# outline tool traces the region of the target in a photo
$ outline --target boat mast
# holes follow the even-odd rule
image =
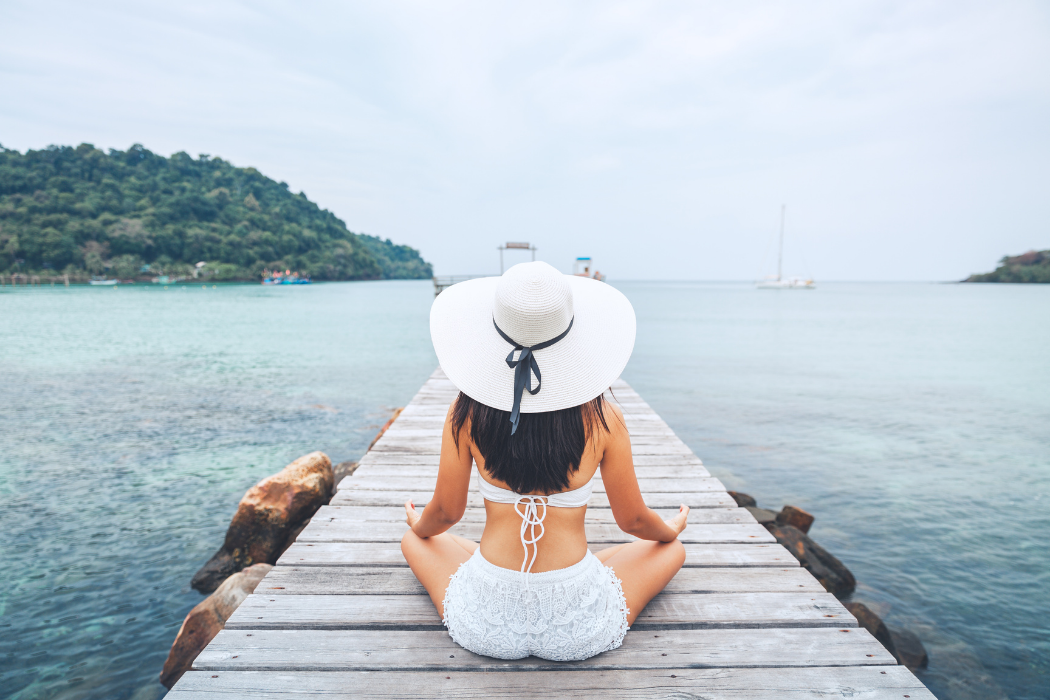
[[[781,221],[779,242],[778,265],[777,282],[781,281],[782,267],[783,240],[784,238],[784,225],[786,205],[782,205]]]

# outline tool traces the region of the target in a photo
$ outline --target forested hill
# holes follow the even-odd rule
[[[25,273],[54,270],[82,280],[94,274],[123,279],[161,275],[190,275],[196,262],[206,262],[205,274],[216,280],[259,280],[264,269],[294,270],[318,280],[346,280],[431,277],[432,270],[415,249],[372,236],[352,233],[335,215],[250,167],[241,169],[219,158],[176,153],[167,159],[136,144],[126,151],[103,152],[88,143],[75,148],[55,146],[23,154],[0,146],[0,271]]]
[[[1050,284],[1050,250],[1040,251],[1033,250],[1018,256],[1008,256],[1001,259],[999,267],[992,272],[981,274],[972,275],[963,282],[1037,283]]]

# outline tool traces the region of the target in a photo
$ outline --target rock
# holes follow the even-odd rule
[[[814,516],[803,510],[794,506],[787,505],[777,514],[776,523],[784,525],[790,525],[797,528],[804,533],[808,533],[811,526],[815,519]]]
[[[355,461],[345,461],[333,466],[333,472],[334,478],[333,482],[336,488],[337,488],[342,479],[353,474],[359,466],[359,462]]]
[[[920,639],[913,633],[907,630],[889,628],[889,633],[893,643],[898,662],[911,670],[924,669],[928,666],[928,655]]]
[[[217,589],[220,584],[230,576],[244,568],[240,562],[234,558],[232,554],[226,551],[222,546],[195,574],[191,580],[191,587],[203,593],[209,593]]]
[[[776,512],[769,510],[752,506],[743,506],[760,524],[772,523],[775,522],[777,514]]]
[[[796,527],[789,525],[779,525],[775,523],[766,523],[765,527],[771,532],[780,544],[787,548],[811,574],[818,579],[825,589],[839,597],[847,595],[854,591],[856,584],[854,576],[841,562]]]
[[[289,543],[289,535],[310,519],[320,506],[328,502],[332,496],[334,476],[329,458],[323,452],[313,452],[294,461],[278,473],[264,479],[250,489],[241,500],[227,532],[224,544],[194,576],[191,582],[192,587],[204,593],[213,592],[226,577],[249,566],[259,563],[274,564]]]
[[[173,644],[160,676],[161,684],[170,689],[190,667],[198,655],[224,626],[228,619],[246,597],[253,592],[261,580],[273,567],[268,564],[255,564],[227,578],[214,593],[193,608],[186,617]]]
[[[757,507],[757,503],[755,499],[748,494],[732,491],[728,491],[728,493],[736,502],[739,507]]]
[[[897,656],[891,634],[884,622],[862,602],[850,602],[843,605],[857,618],[860,625],[868,631],[896,658]]]

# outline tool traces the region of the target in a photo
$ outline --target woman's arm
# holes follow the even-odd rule
[[[621,530],[644,540],[667,542],[673,541],[686,527],[689,508],[683,504],[676,518],[665,521],[654,511],[646,506],[642,497],[634,469],[630,440],[620,408],[606,402],[605,407],[612,415],[608,421],[610,433],[606,435],[606,442],[600,467],[603,481],[614,517]]]
[[[405,503],[406,520],[417,536],[425,538],[445,532],[461,519],[466,507],[472,463],[469,435],[469,422],[462,427],[458,448],[453,437],[451,420],[452,408],[450,407],[443,429],[439,471],[434,495],[424,509],[422,515],[417,512],[411,500]]]

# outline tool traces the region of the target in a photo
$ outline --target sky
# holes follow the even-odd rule
[[[569,272],[575,257],[589,255],[610,279],[751,280],[774,272],[781,207],[786,204],[784,272],[827,280],[952,280],[992,269],[1001,256],[1050,247],[1050,5],[1042,0],[692,2],[323,2],[69,2],[0,0],[4,40],[0,44],[0,145],[20,150],[88,142],[106,150],[140,143],[156,153],[210,154],[261,171],[337,214],[349,228],[415,246],[440,274],[496,274],[501,242],[526,241],[538,247],[537,257]],[[508,265],[529,258],[508,252]]]

